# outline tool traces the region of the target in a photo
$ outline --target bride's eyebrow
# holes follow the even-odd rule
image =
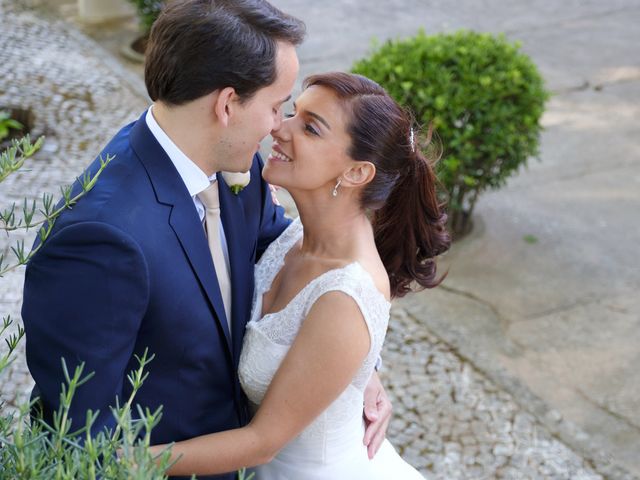
[[[321,116],[313,112],[306,110],[302,112],[304,113],[315,118],[322,123],[327,127],[327,129],[331,130],[331,128],[328,122]],[[293,105],[294,109],[297,109],[296,104],[294,100]]]

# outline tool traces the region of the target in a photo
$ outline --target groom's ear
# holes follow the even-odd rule
[[[356,187],[365,185],[372,181],[375,176],[376,168],[373,163],[366,161],[354,161],[351,167],[347,170],[346,170],[342,176],[345,181],[350,185]]]
[[[226,87],[218,92],[218,96],[214,97],[213,108],[217,120],[224,126],[228,126],[230,117],[233,115],[234,104],[234,100],[237,96],[234,88],[230,87]]]

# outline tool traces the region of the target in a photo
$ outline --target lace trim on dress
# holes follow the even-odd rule
[[[261,294],[269,290],[275,277],[282,267],[284,263],[284,258],[286,254],[302,236],[302,224],[299,217],[294,220],[291,223],[275,241],[270,244],[255,267],[255,279],[256,287],[255,291]]]

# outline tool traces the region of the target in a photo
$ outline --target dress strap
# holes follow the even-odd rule
[[[381,349],[388,324],[390,308],[390,304],[383,295],[376,287],[370,275],[357,261],[342,268],[327,272],[317,279],[306,295],[304,317],[306,317],[314,304],[324,294],[333,291],[339,291],[351,297],[357,304],[367,325],[371,340],[371,348],[369,354],[375,353],[376,357]]]

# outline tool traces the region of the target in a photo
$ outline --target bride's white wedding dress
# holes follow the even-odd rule
[[[371,338],[371,348],[360,369],[348,387],[319,417],[284,448],[271,463],[256,468],[256,480],[423,480],[422,476],[399,456],[386,439],[373,460],[368,459],[366,448],[363,444],[364,431],[363,414],[363,393],[383,344],[389,317],[390,304],[374,284],[368,272],[357,262],[322,274],[303,288],[282,311],[262,316],[262,300],[283,264],[285,255],[302,236],[302,225],[297,218],[266,251],[256,267],[256,290],[251,319],[247,326],[239,367],[239,377],[244,390],[255,409],[260,404],[275,373],[293,342],[301,325],[314,302],[322,295],[330,291],[344,292],[356,301],[365,319]]]

